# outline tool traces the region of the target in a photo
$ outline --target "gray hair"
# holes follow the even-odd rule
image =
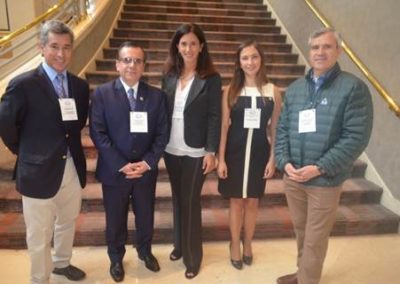
[[[69,35],[71,40],[71,44],[73,43],[74,39],[74,35],[72,30],[64,23],[60,21],[56,20],[51,20],[44,22],[41,27],[40,32],[39,38],[41,46],[42,45],[46,45],[48,41],[49,33],[59,34],[60,35],[67,34]]]
[[[315,31],[312,33],[311,34],[308,40],[308,45],[311,46],[311,41],[316,38],[327,33],[332,33],[334,36],[336,40],[337,46],[340,47],[343,41],[340,34],[333,28],[328,27],[324,27],[320,29]]]

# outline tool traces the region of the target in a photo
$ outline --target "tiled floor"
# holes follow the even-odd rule
[[[160,273],[153,273],[145,269],[143,263],[137,259],[135,251],[129,246],[124,262],[126,272],[125,283],[139,284],[158,283],[174,284],[185,283],[202,283],[206,284],[223,283],[235,284],[240,283],[250,284],[254,283],[273,284],[278,276],[295,271],[295,239],[274,239],[276,240],[255,241],[253,246],[254,256],[254,264],[239,271],[234,269],[229,262],[228,246],[227,242],[211,243],[205,243],[203,264],[199,275],[190,282],[183,277],[184,267],[181,261],[175,262],[169,261],[168,256],[171,249],[171,245],[153,245],[153,252],[160,262],[161,268]],[[351,237],[332,237],[324,268],[323,277],[320,284],[400,284],[400,235],[390,235]],[[108,275],[109,262],[104,247],[80,247],[74,249],[73,263],[86,271],[87,277],[85,281],[77,282],[82,284],[109,283],[114,283]],[[29,259],[26,250],[0,250],[0,284],[20,284],[29,282]],[[62,277],[52,277],[52,283],[72,283]]]

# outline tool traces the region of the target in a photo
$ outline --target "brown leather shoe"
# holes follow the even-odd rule
[[[298,284],[297,275],[297,273],[292,273],[294,274],[290,274],[282,276],[277,279],[277,283],[280,284]]]

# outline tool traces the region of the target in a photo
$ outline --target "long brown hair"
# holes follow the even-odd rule
[[[236,52],[235,60],[235,64],[233,76],[229,85],[228,96],[228,104],[230,108],[236,103],[237,98],[240,94],[240,93],[244,86],[245,82],[245,76],[244,72],[241,67],[240,61],[240,57],[241,53],[244,48],[252,46],[256,49],[259,54],[261,61],[260,68],[256,75],[256,85],[261,94],[262,92],[262,86],[268,82],[267,74],[265,66],[264,53],[261,47],[257,42],[253,40],[249,40],[241,44],[238,48]]]
[[[196,24],[192,23],[186,23],[188,24],[183,24],[177,28],[173,37],[170,44],[168,57],[164,65],[164,74],[168,74],[181,75],[184,66],[184,62],[182,57],[178,51],[177,45],[179,44],[181,37],[189,33],[195,34],[199,41],[203,46],[197,60],[196,71],[198,75],[202,78],[204,78],[217,73],[215,69],[211,58],[209,54],[207,42],[204,34],[200,27]]]

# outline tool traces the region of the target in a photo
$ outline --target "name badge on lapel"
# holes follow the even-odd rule
[[[78,118],[76,106],[75,99],[71,98],[61,98],[63,99],[59,99],[59,101],[62,117],[62,121],[73,121],[78,120]]]
[[[130,114],[130,132],[133,133],[147,133],[148,131],[148,116],[147,112],[143,112],[131,111]]]
[[[299,123],[298,127],[299,129],[299,133],[303,133],[316,132],[316,110],[314,109],[307,109],[309,110],[304,110],[299,112]]]

